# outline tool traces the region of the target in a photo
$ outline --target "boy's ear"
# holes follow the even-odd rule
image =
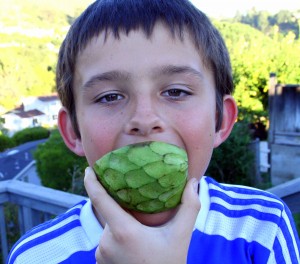
[[[214,144],[214,148],[218,147],[218,146],[226,140],[230,134],[235,123],[237,118],[237,114],[238,112],[236,103],[234,99],[231,95],[225,95],[223,99],[223,115],[221,128],[216,132],[215,140]]]
[[[81,140],[76,134],[74,130],[68,110],[64,107],[62,107],[59,112],[58,115],[58,125],[60,133],[66,145],[71,151],[80,156],[84,156],[85,155]]]

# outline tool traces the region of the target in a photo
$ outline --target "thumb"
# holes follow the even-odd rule
[[[177,213],[173,219],[172,224],[177,231],[176,232],[180,237],[186,237],[187,234],[191,234],[193,230],[198,214],[200,210],[201,206],[198,193],[199,183],[196,178],[191,178],[187,183],[181,199],[181,204]],[[179,231],[178,229],[179,226]]]

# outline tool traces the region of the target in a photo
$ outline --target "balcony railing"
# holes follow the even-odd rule
[[[77,203],[87,198],[82,196],[81,196],[44,187],[37,185],[19,181],[18,180],[0,181],[0,221],[1,245],[3,263],[6,263],[9,249],[8,247],[6,218],[4,212],[4,207],[7,202],[18,206],[18,222],[20,234],[24,234],[28,230],[42,222],[47,220],[54,216],[62,213]]]
[[[3,263],[5,263],[8,255],[7,229],[6,220],[4,213],[4,206],[7,202],[18,206],[18,223],[21,235],[28,230],[36,225],[49,219],[53,216],[64,212],[75,204],[87,198],[85,197],[36,185],[15,180],[13,180],[0,182],[0,221],[1,243]],[[300,213],[300,178],[277,186],[268,190],[283,199],[287,203],[293,214]]]
[[[274,194],[282,199],[288,206],[293,214],[295,214],[300,213],[300,178],[297,178],[278,185],[272,188],[268,189],[268,191]]]

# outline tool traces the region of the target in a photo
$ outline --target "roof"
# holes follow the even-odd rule
[[[42,115],[44,115],[46,114],[36,109],[31,110],[27,111],[24,111],[24,106],[22,103],[22,105],[16,108],[15,109],[5,113],[4,115],[14,114],[15,115],[21,118],[29,118]]]
[[[14,113],[16,115],[22,118],[28,118],[36,116],[44,115],[44,113],[36,109],[27,111],[20,112],[22,111]]]
[[[31,110],[27,111],[24,111],[24,105],[22,102],[22,104],[16,107],[16,108],[5,113],[4,115],[10,114],[14,114],[20,117],[21,118],[27,118],[43,115],[46,114],[36,109]],[[35,97],[40,101],[43,102],[49,102],[59,100],[58,95],[56,94],[51,94],[53,95]]]
[[[37,98],[41,101],[46,102],[51,101],[58,100],[58,96],[56,95],[50,95],[48,96],[40,96]]]

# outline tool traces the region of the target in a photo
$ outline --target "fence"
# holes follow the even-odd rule
[[[18,206],[18,215],[19,227],[21,235],[33,227],[51,218],[52,216],[60,214],[64,212],[75,204],[87,198],[82,196],[81,196],[32,184],[23,182],[17,180],[1,181],[0,184],[0,221],[1,243],[3,263],[5,263],[9,250],[8,246],[6,226],[6,221],[4,211],[4,207],[5,203],[11,203]]]

